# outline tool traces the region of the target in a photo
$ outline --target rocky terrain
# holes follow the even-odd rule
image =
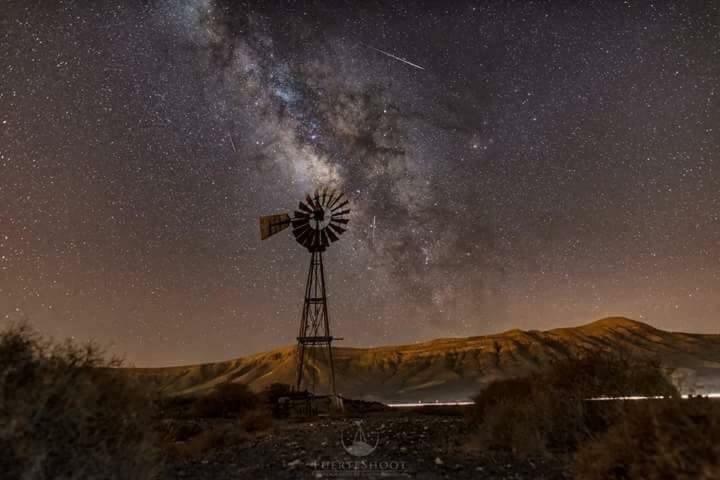
[[[356,418],[317,418],[304,422],[276,421],[271,430],[240,442],[211,450],[196,459],[177,461],[169,465],[169,478],[190,480],[249,479],[381,478],[452,479],[556,479],[569,478],[559,463],[513,460],[485,454],[477,449],[465,434],[466,422],[462,415],[446,415],[400,411],[363,415],[361,426],[370,445],[378,447],[366,457],[357,457],[349,454],[342,445],[350,446],[358,427]]]
[[[523,375],[543,368],[555,360],[587,350],[603,350],[655,359],[674,370],[682,387],[703,391],[720,390],[720,336],[661,331],[643,323],[623,318],[607,318],[584,326],[540,331],[511,330],[500,334],[465,338],[439,339],[419,344],[370,348],[336,348],[335,353],[338,391],[346,397],[385,401],[411,401],[457,400],[470,397],[488,383],[499,378]],[[140,375],[170,394],[200,394],[228,381],[245,383],[258,391],[274,382],[292,383],[295,365],[294,348],[286,347],[255,355],[217,363],[165,368],[127,369],[133,375]],[[325,358],[321,356],[309,362],[319,385],[327,384]]]

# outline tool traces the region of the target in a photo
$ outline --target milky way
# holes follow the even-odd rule
[[[343,190],[352,202],[350,230],[326,255],[332,329],[350,345],[373,345],[482,334],[513,328],[548,328],[578,324],[611,314],[626,315],[667,329],[718,331],[720,276],[720,10],[717,6],[596,2],[584,6],[521,2],[453,2],[445,6],[374,2],[256,3],[209,0],[137,2],[24,2],[4,0],[0,20],[0,310],[7,321],[25,318],[47,335],[93,339],[142,366],[220,360],[294,342],[309,256],[287,233],[260,242],[257,217],[293,210],[304,194],[327,184]]]

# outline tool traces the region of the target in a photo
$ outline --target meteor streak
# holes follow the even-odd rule
[[[425,68],[409,61],[403,58],[397,56],[390,53],[374,47],[370,46],[367,46],[370,48],[376,51],[389,57],[397,60],[416,68],[421,70],[425,70]]]

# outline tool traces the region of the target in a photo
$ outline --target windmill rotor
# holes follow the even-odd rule
[[[292,217],[288,214],[277,214],[260,218],[261,236],[263,240],[287,228],[292,226],[292,233],[298,243],[311,251],[323,251],[331,244],[339,240],[340,236],[345,232],[349,220],[348,216],[351,211],[348,207],[349,201],[342,193],[327,187],[315,190],[312,194],[307,194],[304,200],[298,203],[298,208],[292,213]]]

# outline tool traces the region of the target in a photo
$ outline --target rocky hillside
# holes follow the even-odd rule
[[[372,348],[335,348],[335,360],[338,391],[348,397],[392,401],[420,400],[424,401],[465,399],[480,390],[484,384],[498,378],[528,374],[542,368],[552,362],[583,351],[602,350],[655,359],[675,370],[675,375],[685,388],[720,391],[720,335],[705,335],[662,331],[643,323],[623,318],[607,318],[579,327],[537,331],[511,330],[500,334],[465,338],[439,339],[418,344]],[[179,367],[132,369],[127,370],[156,384],[169,394],[201,394],[224,382],[243,382],[258,390],[274,382],[293,383],[295,363],[294,348],[286,347],[267,352],[224,362]],[[326,359],[320,355],[310,363],[319,385],[325,385]]]

